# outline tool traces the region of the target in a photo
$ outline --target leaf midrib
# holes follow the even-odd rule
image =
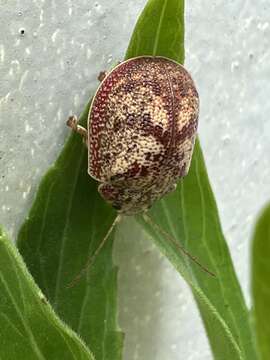
[[[153,49],[153,55],[156,56],[157,52],[158,45],[159,43],[159,39],[162,26],[163,18],[164,20],[165,11],[167,6],[168,0],[164,0],[164,1],[161,13],[160,19],[158,25],[155,39]]]

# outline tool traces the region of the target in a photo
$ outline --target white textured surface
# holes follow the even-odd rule
[[[106,69],[122,58],[137,16],[144,4],[144,0],[79,1],[60,1],[0,0],[1,13],[0,62],[0,222],[14,235],[29,208],[41,176],[56,157],[60,150],[69,131],[64,124],[69,113],[80,113],[97,84],[96,77],[100,70]],[[258,3],[248,0],[198,2],[191,0],[186,4],[186,66],[191,72],[198,86],[201,100],[200,135],[210,177],[217,200],[223,226],[246,298],[249,300],[248,281],[249,241],[255,217],[262,206],[270,197],[270,100],[270,52],[269,48],[270,28],[270,5],[268,0],[262,0]],[[120,321],[126,334],[125,360],[137,359],[148,360],[210,360],[211,356],[198,313],[188,289],[170,265],[138,230],[132,239],[120,238],[116,246],[116,259],[120,266]]]

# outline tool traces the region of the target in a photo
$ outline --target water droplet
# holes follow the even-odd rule
[[[26,36],[25,35],[25,29],[24,28],[20,28],[19,31],[19,35],[22,37]]]
[[[257,26],[258,29],[264,31],[267,29],[268,29],[269,25],[269,23],[267,22],[263,23],[259,23]]]
[[[29,124],[27,122],[25,125],[25,132],[27,133],[31,131],[31,128]]]
[[[101,11],[101,6],[97,1],[94,5],[94,6],[96,10],[96,11],[100,13]]]
[[[87,49],[87,51],[86,56],[89,61],[90,57],[91,59],[92,53],[91,49]]]
[[[110,64],[111,63],[113,58],[112,54],[110,54],[108,58],[107,63]]]
[[[227,134],[226,134],[222,136],[222,141],[226,146],[230,141],[231,139],[229,135]]]

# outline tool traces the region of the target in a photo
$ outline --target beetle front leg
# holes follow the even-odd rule
[[[97,78],[101,83],[109,73],[111,71],[101,71],[98,76]],[[122,63],[120,61],[116,63],[116,66]]]
[[[98,79],[101,83],[103,81],[108,74],[108,72],[106,71],[101,71],[98,76]]]
[[[88,148],[88,134],[87,129],[86,129],[78,124],[78,120],[76,116],[72,115],[71,117],[70,115],[66,123],[68,127],[69,127],[75,132],[81,135],[83,139],[83,141]]]

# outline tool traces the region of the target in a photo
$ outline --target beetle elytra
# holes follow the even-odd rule
[[[149,209],[156,200],[175,189],[177,181],[187,174],[189,168],[195,140],[198,121],[199,107],[199,97],[192,78],[182,65],[163,57],[141,56],[121,63],[105,76],[94,97],[88,114],[88,131],[78,125],[75,117],[69,117],[68,125],[81,134],[88,147],[88,172],[90,176],[100,182],[99,191],[102,197],[121,213],[128,215],[135,214]]]

